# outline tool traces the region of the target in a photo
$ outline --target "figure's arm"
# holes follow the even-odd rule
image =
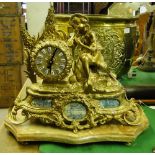
[[[95,52],[97,48],[96,47],[96,42],[95,37],[92,33],[90,39],[89,37],[91,44],[89,46],[82,43],[80,39],[76,37],[75,38],[76,43],[81,45],[83,47],[93,52]]]
[[[67,42],[68,46],[72,47],[73,46],[75,45],[75,34],[73,34],[68,40]]]
[[[91,50],[90,47],[82,43],[80,39],[79,38],[75,38],[75,40],[77,43],[78,44],[79,44],[83,47],[89,50]]]

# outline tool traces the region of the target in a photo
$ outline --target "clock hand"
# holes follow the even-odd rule
[[[51,69],[53,62],[54,57],[58,49],[56,47],[55,51],[54,51],[50,61],[49,60],[49,65],[46,67],[50,69],[50,73],[51,73]]]

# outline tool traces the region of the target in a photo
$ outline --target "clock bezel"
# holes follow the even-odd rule
[[[88,111],[86,105],[82,102],[74,100],[75,101],[71,101],[64,105],[66,106],[63,107],[63,111],[62,114],[63,112],[63,117],[67,120],[71,122],[75,121],[80,122],[84,121],[85,119],[86,121]],[[65,113],[65,107],[70,104],[74,103],[75,102],[81,104],[85,109],[86,113],[84,117],[80,119],[73,119],[68,117]]]
[[[31,60],[31,64],[34,71],[39,77],[46,81],[52,82],[56,81],[60,81],[66,77],[70,72],[72,65],[72,59],[71,55],[72,53],[71,48],[68,47],[66,42],[61,40],[53,40],[55,41],[51,40],[52,41],[47,40],[49,41],[41,41],[37,44],[36,45],[33,50],[32,53]],[[62,73],[59,74],[54,76],[50,75],[51,76],[42,73],[37,67],[37,65],[35,61],[39,52],[44,48],[50,46],[55,48],[59,48],[64,54],[66,59],[66,64],[65,68],[64,68]]]
[[[79,124],[82,122],[88,121],[90,113],[92,112],[90,110],[89,112],[89,107],[91,107],[91,103],[89,99],[84,97],[83,95],[79,95],[79,94],[72,95],[70,94],[67,98],[66,96],[61,98],[62,99],[55,99],[55,103],[61,105],[61,112],[62,116],[64,119],[64,121],[70,122],[72,124],[73,122],[77,122]],[[81,104],[85,107],[86,111],[86,115],[81,119],[74,120],[69,118],[69,117],[66,116],[64,110],[65,106],[71,103],[74,103],[72,102],[77,102]],[[84,124],[83,126],[85,126]]]

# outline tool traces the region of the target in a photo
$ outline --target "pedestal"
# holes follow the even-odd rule
[[[15,137],[19,142],[38,141],[45,141],[66,143],[73,144],[81,144],[95,142],[108,141],[129,142],[129,143],[135,140],[137,136],[143,132],[148,126],[149,124],[147,119],[144,113],[141,115],[142,123],[134,126],[126,125],[110,124],[104,125],[90,129],[82,130],[75,133],[71,131],[52,127],[50,126],[41,125],[41,124],[35,121],[30,121],[30,120],[22,124],[20,124],[16,125],[10,122],[8,118],[5,121],[5,125],[8,129],[11,133],[12,132]]]

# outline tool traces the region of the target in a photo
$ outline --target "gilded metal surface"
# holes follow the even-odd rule
[[[74,144],[82,144],[95,142],[108,141],[125,142],[130,143],[134,141],[148,126],[148,121],[144,113],[144,111],[141,116],[142,123],[138,126],[125,125],[119,124],[111,124],[111,123],[100,126],[98,126],[94,128],[89,129],[80,131],[75,134],[75,133],[68,130],[63,130],[60,128],[55,128],[48,125],[46,127],[36,122],[27,121],[21,125],[18,125],[14,124],[7,119],[5,121],[5,125],[8,129],[8,130],[12,132],[15,137],[19,142],[36,141],[45,141],[65,143]]]
[[[121,60],[125,60],[125,58],[126,54],[124,53],[125,45],[123,39],[124,38],[121,38],[118,32],[119,31],[114,30],[110,28],[94,28],[93,30],[96,32],[97,38],[100,38],[100,41],[101,45],[105,48],[102,51],[102,53],[105,59],[107,64],[111,64],[110,67],[110,69],[114,72],[118,74],[119,70],[124,66],[124,61]]]
[[[70,71],[71,65],[71,51],[66,44],[66,35],[63,31],[59,30],[56,30],[54,23],[55,23],[54,12],[53,8],[51,7],[49,10],[45,23],[45,28],[41,36],[38,35],[38,37],[36,40],[35,38],[30,36],[28,32],[23,28],[22,31],[23,43],[24,41],[25,48],[24,53],[25,51],[25,63],[27,67],[27,71],[26,72],[28,76],[34,84],[36,81],[36,74],[45,79],[45,81],[56,81],[65,77],[66,73]],[[49,73],[46,73],[47,69],[45,71],[45,69],[50,61],[56,61],[55,59],[57,58],[53,57],[54,60],[49,60],[51,59],[50,55],[47,54],[55,51],[52,51],[52,48],[59,49],[64,54],[64,58],[66,61],[64,65],[65,65],[65,67],[61,74],[62,75],[58,74],[57,76],[52,76],[47,74]],[[37,68],[36,58],[40,53],[40,58],[38,58],[39,60],[41,59],[39,68],[38,66]],[[51,47],[50,51],[47,50]]]
[[[115,99],[116,99],[120,102],[120,106],[115,108],[105,108],[101,106],[100,101],[100,100],[93,99],[90,97],[85,97],[87,96],[83,93],[73,93],[67,92],[62,93],[57,92],[53,93],[48,92],[49,96],[46,96],[42,94],[44,93],[36,94],[34,92],[32,96],[32,94],[27,96],[23,101],[17,100],[16,101],[15,105],[10,114],[10,120],[14,120],[13,122],[18,124],[26,121],[31,118],[39,119],[46,124],[50,124],[58,127],[67,129],[72,130],[76,132],[83,129],[92,128],[96,126],[105,124],[111,121],[113,122],[118,121],[116,124],[133,125],[138,125],[142,123],[141,120],[142,109],[135,103],[135,100],[127,100],[125,99],[123,94]],[[86,109],[86,115],[82,118],[84,119],[76,120],[70,120],[72,119],[66,117],[64,111],[65,106],[69,104],[76,102],[77,102],[83,105]],[[45,99],[49,99],[51,103],[50,107],[45,108],[33,105],[33,100],[37,98],[40,99],[44,98],[45,101]],[[23,116],[24,117],[22,121],[18,121],[16,118],[18,110]],[[32,88],[33,92],[35,91]]]
[[[96,36],[103,48],[101,52],[102,53],[109,68],[112,69],[117,76],[120,76],[126,73],[127,73],[130,68],[132,62],[132,58],[134,53],[135,46],[137,39],[138,32],[136,22],[137,18],[135,17],[126,17],[116,16],[118,17],[113,16],[99,15],[95,14],[97,15],[84,15],[89,19],[89,23],[91,27],[91,28],[96,34]],[[56,17],[56,27],[64,31],[69,34],[73,32],[73,30],[68,21],[71,16],[72,15],[57,14]],[[114,37],[111,36],[114,35]]]
[[[26,68],[27,70],[25,71],[28,78],[30,78],[30,79],[34,84],[36,81],[36,76],[32,68],[31,63],[31,52],[36,42],[36,39],[35,38],[30,36],[28,32],[27,32],[25,28],[22,28],[21,34],[23,39],[24,47],[25,45],[24,52],[24,64],[25,64],[27,68]]]
[[[42,123],[63,129],[71,130],[76,133],[80,130],[89,129],[107,124],[111,124],[131,126],[137,126],[137,127],[143,123],[142,114],[142,110],[135,101],[135,99],[127,100],[125,96],[125,91],[121,84],[116,80],[116,76],[109,68],[104,60],[103,54],[101,53],[102,47],[96,38],[95,33],[91,30],[88,19],[87,17],[81,14],[75,14],[70,18],[69,23],[73,30],[72,36],[68,39],[60,35],[59,31],[55,28],[53,11],[54,10],[50,9],[47,19],[45,29],[41,37],[38,38],[33,48],[29,49],[31,53],[29,62],[36,75],[42,78],[43,82],[38,81],[30,86],[26,89],[27,96],[23,99],[17,98],[15,102],[14,106],[9,114],[10,121],[15,124],[19,124],[32,119],[39,119]],[[55,73],[55,68],[60,66],[58,65],[64,62],[65,68]],[[39,62],[41,68],[38,68],[38,60]],[[49,47],[55,50],[48,50]],[[64,56],[63,61],[61,57],[63,54]],[[52,16],[50,13],[52,11]],[[46,71],[51,71],[47,73]]]
[[[86,17],[80,14],[76,14],[71,17],[70,21],[70,25],[71,25],[74,31],[74,33],[70,39],[68,41],[68,45],[74,49],[73,52],[73,57],[74,61],[73,66],[73,76],[71,76],[71,78],[70,83],[75,82],[71,80],[74,79],[78,82],[82,83],[84,85],[84,89],[89,89],[86,91],[91,92],[109,92],[108,87],[113,86],[113,90],[110,91],[117,91],[122,88],[116,79],[116,75],[112,73],[105,62],[104,59],[103,55],[101,53],[102,48],[100,44],[97,41],[95,34],[91,31],[90,26]]]

